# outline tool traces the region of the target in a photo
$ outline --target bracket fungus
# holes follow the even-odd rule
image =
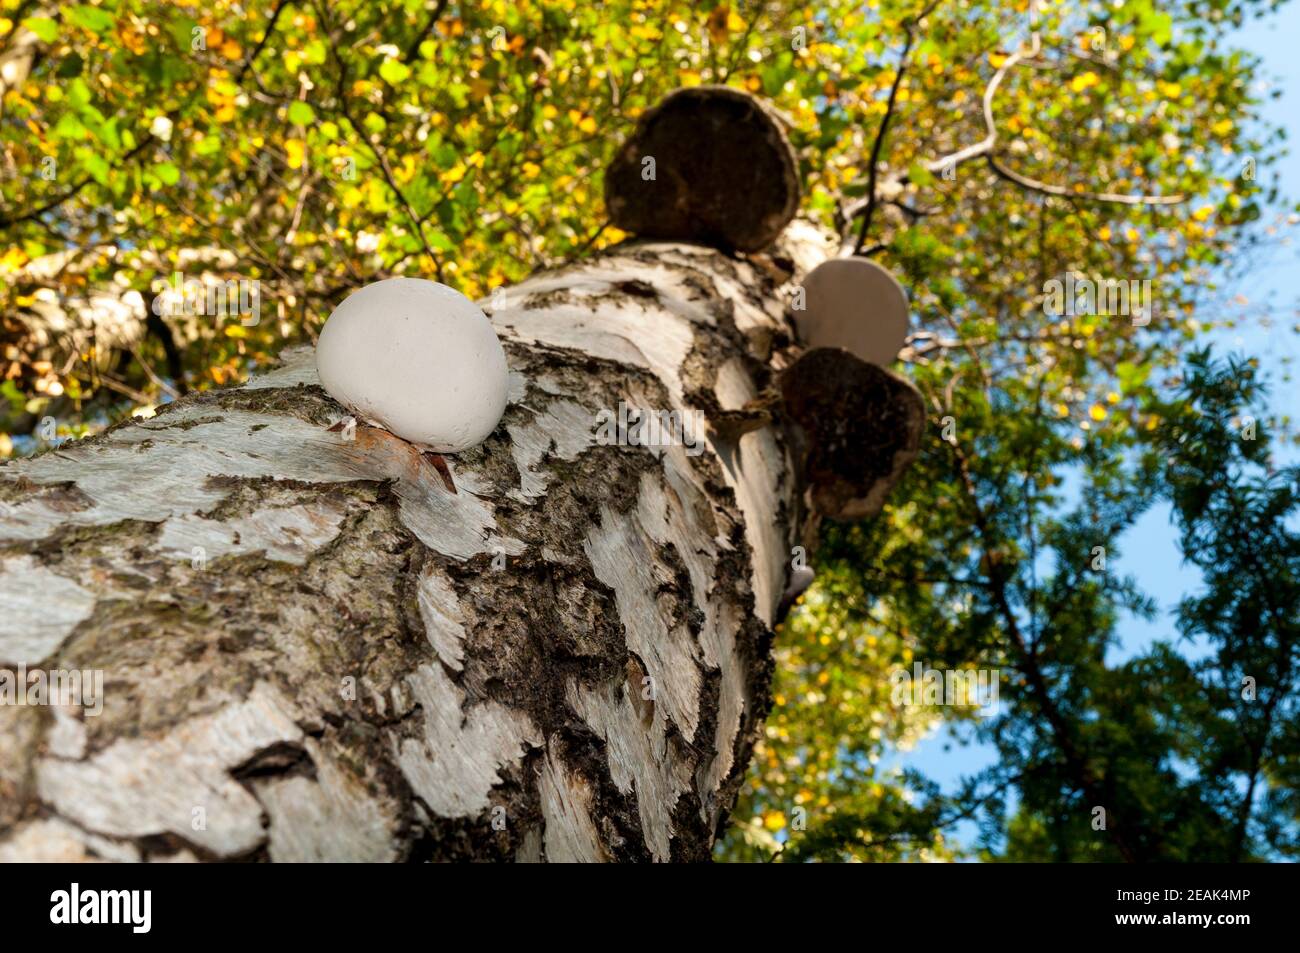
[[[877,514],[890,490],[918,452],[925,421],[925,407],[919,392],[907,379],[840,349],[818,348],[806,352],[782,373],[779,382],[785,414],[794,425],[794,444],[801,462],[806,504],[815,514],[841,520],[864,518]]]
[[[884,366],[893,362],[906,339],[910,309],[905,292],[888,270],[865,257],[832,258],[821,263],[808,274],[803,283],[805,294],[804,308],[791,310],[800,341],[808,348],[841,348],[869,363]]]
[[[728,250],[751,252],[765,248],[777,237],[797,212],[800,192],[796,157],[780,124],[771,111],[749,93],[729,87],[701,86],[676,90],[644,114],[609,166],[605,179],[605,200],[612,223],[622,230],[644,238],[693,241]]]
[[[415,278],[392,278],[364,286],[346,298],[330,315],[316,343],[316,365],[323,388],[361,420],[431,452],[457,453],[479,444],[497,428],[507,404],[508,374],[504,350],[488,318],[469,298],[440,283]]]

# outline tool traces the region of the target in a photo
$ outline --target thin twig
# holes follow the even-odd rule
[[[915,31],[921,20],[931,12],[941,0],[933,0],[908,26],[904,45],[900,54],[898,68],[892,84],[884,112],[871,151],[868,167],[867,201],[857,242],[854,248],[854,255],[862,254],[876,206],[878,165],[883,145],[896,103],[899,90],[908,66],[908,61],[915,36]]]

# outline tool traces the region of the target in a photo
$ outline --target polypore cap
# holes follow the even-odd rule
[[[415,278],[392,278],[367,285],[348,296],[330,315],[317,341],[316,361],[320,382],[327,392],[366,423],[379,426],[429,451],[456,453],[486,440],[499,423],[507,403],[508,373],[503,347],[485,314],[469,298],[440,283]]]
[[[637,127],[612,160],[605,177],[605,198],[612,225],[643,238],[692,241],[747,252],[763,249],[779,235],[797,211],[800,193],[797,159],[778,120],[766,105],[741,89],[721,86],[699,86],[674,91],[640,117]]]
[[[909,308],[905,292],[890,272],[868,258],[853,257],[829,259],[814,268],[804,280],[805,308],[792,311],[799,340],[808,348],[841,348],[870,363],[885,367],[893,361],[906,340],[909,317]]]
[[[889,491],[918,452],[925,419],[925,406],[919,393],[909,381],[887,369],[865,362],[843,349],[811,349],[781,373],[779,382],[785,414],[797,426],[794,444],[807,499],[815,513],[841,520],[866,518],[878,512]]]

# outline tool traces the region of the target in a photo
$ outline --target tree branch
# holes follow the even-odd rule
[[[906,72],[916,29],[922,19],[932,12],[941,0],[933,0],[908,26],[904,45],[900,55],[898,68],[892,84],[884,113],[872,147],[869,162],[869,176],[866,205],[863,214],[863,219],[857,242],[854,248],[854,255],[862,254],[876,205],[878,164],[883,145],[896,103],[897,95]]]
[[[1159,206],[1181,204],[1185,199],[1185,195],[1178,193],[1166,196],[1134,195],[1080,191],[1046,183],[1027,177],[1004,166],[993,153],[988,153],[985,158],[991,168],[1000,177],[1028,189],[1051,196],[1063,197],[1134,206],[1145,205]]]
[[[0,216],[0,228],[6,228],[12,225],[38,218],[42,215],[58,207],[81,192],[94,179],[87,174],[79,181],[43,204],[10,216]],[[154,136],[146,134],[145,138],[134,148],[123,156],[120,162],[126,162],[137,156],[153,143]]]
[[[236,76],[236,83],[242,82],[244,76],[252,66],[265,47],[267,42],[275,29],[280,15],[292,0],[279,0],[260,39],[241,67]]]
[[[994,97],[1011,69],[1019,65],[1042,67],[1050,65],[1038,59],[1041,49],[1041,42],[1036,29],[1031,36],[1030,46],[1010,54],[989,80],[982,97],[982,111],[986,132],[981,140],[957,151],[928,162],[923,166],[928,172],[937,173],[971,159],[984,156],[992,169],[999,177],[1025,188],[1045,195],[1133,206],[1159,206],[1181,204],[1186,197],[1181,193],[1162,196],[1080,191],[1039,181],[1016,172],[1001,164],[992,153],[999,137],[993,109]],[[859,215],[863,215],[863,224],[853,254],[861,254],[877,201],[877,162],[912,39],[914,24],[909,29],[902,62],[891,93],[886,113],[873,146],[869,168],[868,193],[865,199],[844,210],[845,223],[850,223]],[[905,172],[893,180],[897,185],[908,184],[910,177]]]
[[[429,19],[416,35],[408,46],[404,54],[403,59],[408,62],[416,57],[420,46],[435,26],[445,11],[448,0],[438,0],[430,14]]]

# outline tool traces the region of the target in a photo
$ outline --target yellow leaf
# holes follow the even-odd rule
[[[1075,92],[1080,92],[1098,84],[1099,78],[1095,72],[1087,71],[1071,79],[1070,88]]]
[[[16,270],[28,262],[28,257],[22,248],[10,248],[0,259],[0,270],[8,271],[12,271]]]
[[[284,143],[288,164],[291,169],[298,169],[302,167],[304,159],[305,147],[303,140],[293,139],[289,139]]]
[[[1107,418],[1108,412],[1104,406],[1098,403],[1094,403],[1089,409],[1089,416],[1095,421],[1101,422]]]

